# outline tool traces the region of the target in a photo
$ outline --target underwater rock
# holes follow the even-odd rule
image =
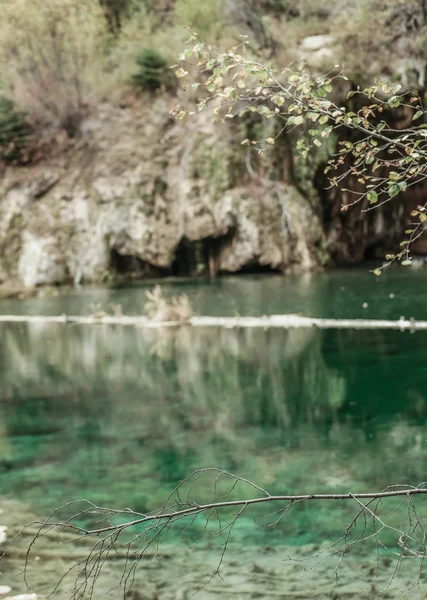
[[[6,532],[8,528],[7,526],[0,525],[0,544],[4,543],[6,541],[7,537]]]
[[[5,585],[0,585],[0,595],[8,594],[13,589],[9,586]]]

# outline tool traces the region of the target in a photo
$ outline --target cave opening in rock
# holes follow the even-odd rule
[[[167,270],[156,267],[134,255],[122,254],[114,248],[110,250],[109,268],[113,275],[119,278],[122,277],[129,279],[138,279],[162,277],[168,274]]]
[[[212,278],[216,276],[219,270],[219,261],[221,253],[224,249],[232,244],[235,233],[235,229],[231,227],[225,235],[215,237],[211,236],[197,240],[190,240],[185,237],[182,238],[175,251],[175,256],[171,268],[171,274],[175,276],[209,276]]]
[[[280,267],[275,268],[270,265],[261,264],[258,262],[254,261],[249,263],[241,268],[238,272],[240,274],[283,274],[283,269],[279,268]]]

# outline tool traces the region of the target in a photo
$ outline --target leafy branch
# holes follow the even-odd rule
[[[276,136],[263,139],[244,139],[241,143],[253,148],[260,156],[286,132],[297,130],[303,132],[296,145],[302,158],[306,158],[312,146],[320,147],[334,134],[341,138],[325,170],[331,187],[341,187],[351,199],[342,206],[343,212],[361,202],[364,211],[369,211],[382,205],[399,196],[409,188],[423,182],[427,176],[427,125],[424,121],[425,111],[421,98],[398,84],[377,80],[374,85],[364,89],[351,90],[349,80],[338,65],[327,75],[314,75],[305,61],[295,69],[289,67],[279,72],[272,67],[252,59],[246,50],[247,40],[235,48],[224,52],[201,42],[192,31],[191,37],[176,66],[177,78],[186,78],[194,70],[196,81],[190,84],[192,92],[198,94],[195,112],[178,106],[170,112],[179,119],[210,109],[214,120],[223,122],[255,113],[265,119],[276,119],[282,124]],[[412,245],[427,229],[427,204],[422,204],[411,212],[411,219],[399,252],[387,255],[383,266],[373,271],[378,276],[384,267],[396,261],[406,266],[411,264],[410,250]],[[342,187],[349,178],[357,181],[360,191]],[[396,117],[404,117],[407,123],[403,128],[395,128]],[[355,142],[341,137],[344,130],[354,132]]]

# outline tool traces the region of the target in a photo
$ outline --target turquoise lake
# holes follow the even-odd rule
[[[0,329],[0,496],[17,499],[42,517],[64,502],[83,497],[103,506],[127,507],[142,513],[160,506],[174,486],[195,469],[215,466],[256,482],[273,494],[296,493],[378,491],[390,484],[415,485],[426,480],[427,438],[427,334],[394,331],[194,329],[186,328],[154,330],[109,326],[1,324]],[[357,269],[303,277],[252,276],[223,278],[215,282],[165,282],[165,293],[186,292],[197,314],[226,315],[257,315],[289,312],[323,317],[427,318],[427,271],[396,271],[378,280],[366,270]],[[346,504],[297,505],[292,517],[273,530],[254,524],[262,512],[244,515],[232,533],[235,544],[287,544],[298,546],[338,536],[352,511]],[[91,305],[122,304],[124,314],[141,312],[145,301],[145,284],[124,288],[86,288],[56,297],[0,302],[0,313],[59,314],[88,314]],[[202,499],[210,497],[212,481],[208,480],[196,490]],[[198,523],[187,535],[189,542],[199,539]],[[397,540],[388,532],[384,539],[393,549]]]

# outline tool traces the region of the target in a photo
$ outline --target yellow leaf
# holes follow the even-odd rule
[[[181,78],[185,77],[188,73],[188,71],[186,71],[182,68],[179,69],[175,72],[177,78]]]

